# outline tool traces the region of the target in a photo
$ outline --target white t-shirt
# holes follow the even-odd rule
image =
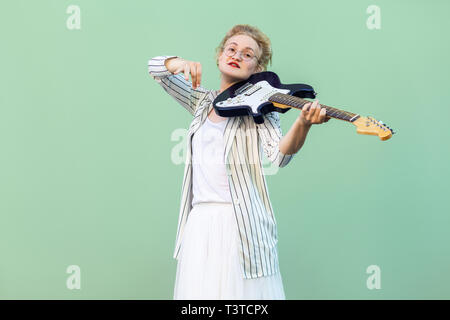
[[[224,143],[223,138],[224,130],[229,118],[216,123],[212,121],[207,117],[203,124],[194,134],[192,140],[192,155],[193,177],[193,198],[192,205],[201,202],[232,202],[229,189],[228,178],[226,172],[224,154]]]

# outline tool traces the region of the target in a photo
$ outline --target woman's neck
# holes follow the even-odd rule
[[[219,94],[226,90],[227,89],[234,84],[240,82],[241,80],[233,78],[227,76],[222,74],[221,79],[220,89]]]

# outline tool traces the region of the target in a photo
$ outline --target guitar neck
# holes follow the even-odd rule
[[[305,104],[312,102],[301,98],[281,93],[277,93],[269,97],[268,101],[272,102],[276,107],[284,108],[288,108],[292,107],[301,110]],[[326,109],[326,115],[333,118],[350,122],[357,120],[360,116],[357,114],[335,108],[321,104],[320,105]]]

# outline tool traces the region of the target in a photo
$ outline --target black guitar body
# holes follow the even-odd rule
[[[245,104],[223,107],[217,105],[218,103],[237,96],[243,93],[245,94],[246,90],[261,81],[266,81],[274,88],[290,90],[286,94],[302,98],[307,98],[314,99],[317,94],[311,86],[306,84],[282,84],[277,74],[269,71],[264,71],[252,75],[246,80],[241,81],[233,85],[216,97],[213,102],[213,105],[217,114],[223,117],[231,117],[249,115],[253,116],[255,123],[264,123],[263,115],[274,111],[284,113],[291,108],[284,108],[286,109],[275,107],[270,101],[266,101],[260,104],[255,112],[255,108]]]

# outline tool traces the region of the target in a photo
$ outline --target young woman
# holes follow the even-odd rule
[[[262,152],[266,155],[275,166],[285,167],[301,147],[312,124],[318,124],[328,121],[324,109],[315,101],[306,105],[287,134],[282,136],[278,112],[274,112],[264,115],[264,124],[256,124],[250,116],[223,118],[215,113],[212,103],[216,96],[235,83],[246,79],[254,73],[266,71],[272,56],[270,41],[258,28],[247,25],[235,25],[225,36],[216,50],[216,62],[221,74],[220,90],[208,90],[200,86],[202,71],[201,64],[174,56],[157,56],[149,61],[149,74],[194,117],[188,131],[186,163],[184,174],[174,257],[178,260],[174,292],[174,299],[286,299],[278,262],[276,222],[261,164]]]

